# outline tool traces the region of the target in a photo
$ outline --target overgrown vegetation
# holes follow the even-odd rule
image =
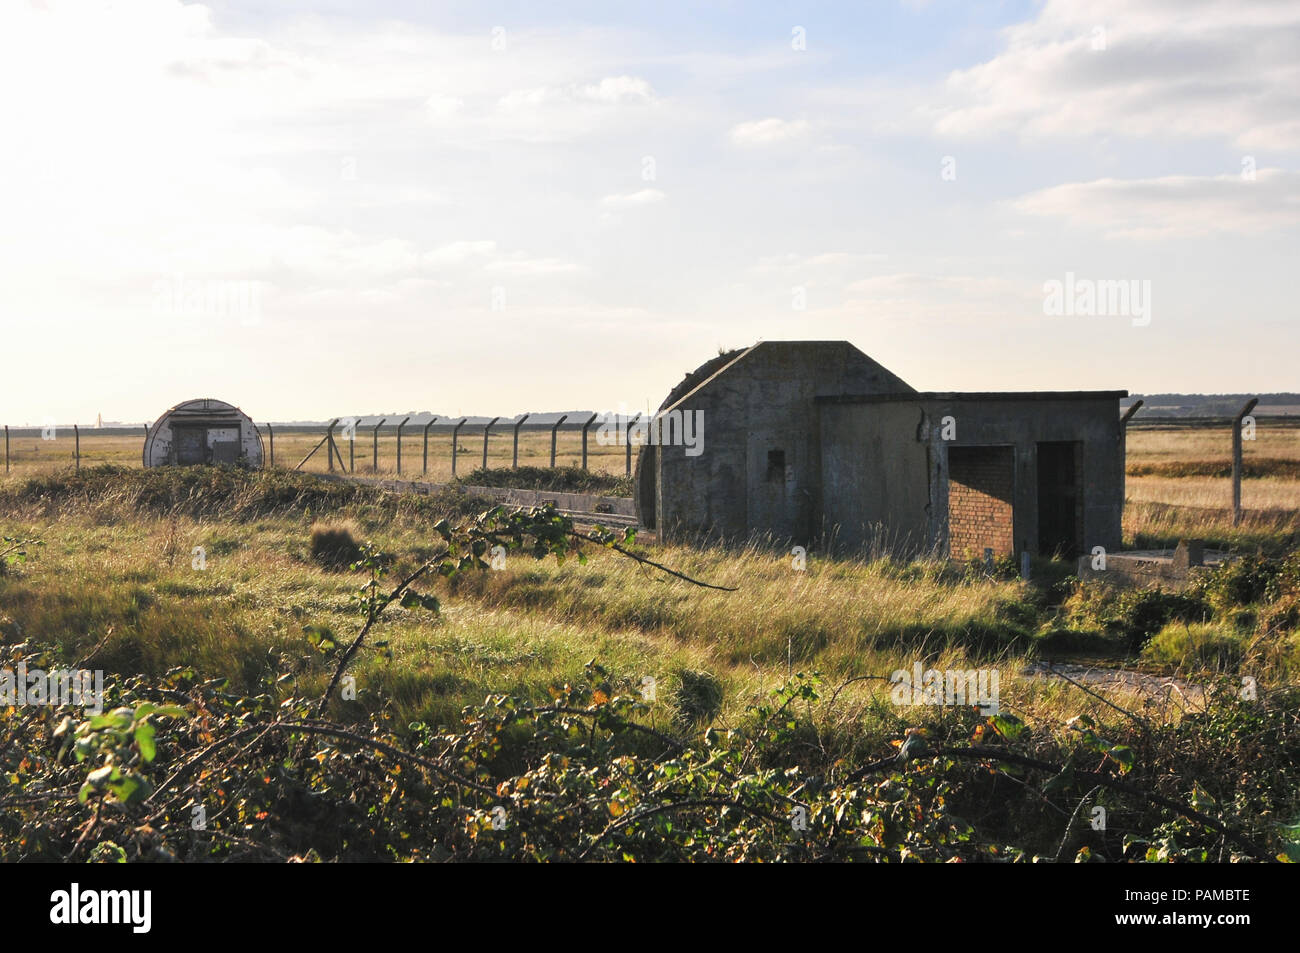
[[[614,475],[604,472],[588,470],[575,466],[542,467],[538,466],[522,466],[510,468],[479,468],[458,480],[464,486],[502,487],[627,497],[633,496],[633,481],[631,477]]]
[[[625,535],[580,530],[549,507],[514,512],[454,495],[431,499],[274,474],[197,469],[73,474],[0,488],[1,528],[28,558],[0,578],[0,669],[102,668],[108,697],[99,717],[72,706],[0,706],[0,855],[3,859],[616,860],[815,860],[924,861],[1297,859],[1300,757],[1294,655],[1300,557],[1247,559],[1215,572],[1187,593],[1128,594],[1085,587],[1036,567],[1033,585],[1015,579],[1010,567],[810,558],[807,571],[793,572],[788,556],[763,549],[645,549]],[[1170,710],[1020,672],[1049,638],[1098,639],[1194,682],[1205,702]],[[959,705],[894,705],[888,675],[916,663],[939,670],[996,667],[1004,676],[998,715]],[[313,529],[345,527],[358,557],[342,572],[316,562]],[[1103,831],[1088,822],[1096,806],[1110,818]],[[189,563],[193,545],[207,552],[205,569]],[[161,543],[172,537],[181,556],[168,562]]]
[[[335,570],[341,570],[358,561],[362,555],[361,545],[355,538],[355,525],[346,523],[334,524],[317,523],[312,526],[310,532],[310,551],[312,559],[324,568]]]

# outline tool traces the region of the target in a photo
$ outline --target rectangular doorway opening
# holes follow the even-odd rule
[[[1009,446],[980,446],[976,447],[953,447],[948,450],[948,533],[950,557],[954,559],[982,558],[987,549],[996,556],[1014,555],[1014,485],[1015,481],[1014,448]]]
[[[1038,550],[1040,555],[1071,559],[1077,558],[1081,551],[1082,519],[1081,463],[1082,449],[1079,442],[1059,441],[1037,443],[1038,522],[1039,528]]]

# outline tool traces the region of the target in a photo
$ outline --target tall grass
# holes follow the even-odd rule
[[[357,664],[358,706],[387,713],[396,724],[454,722],[460,709],[498,691],[544,700],[555,685],[579,678],[585,661],[599,657],[630,692],[652,677],[673,719],[700,719],[716,684],[723,721],[794,672],[820,670],[835,685],[859,677],[838,698],[846,738],[853,718],[891,724],[916,715],[885,704],[888,674],[921,660],[928,668],[999,668],[1007,706],[1044,718],[1105,707],[1070,685],[1020,675],[1027,661],[1054,632],[1057,647],[1068,644],[1047,573],[1033,583],[989,578],[943,561],[898,562],[882,558],[831,558],[811,553],[805,571],[795,571],[789,555],[758,543],[743,549],[673,546],[645,551],[681,572],[737,591],[703,590],[596,547],[586,564],[542,562],[511,553],[503,570],[465,574],[441,583],[442,615],[394,607],[380,630],[393,655],[368,651]],[[0,527],[6,535],[41,535],[46,545],[30,561],[0,579],[0,637],[52,646],[72,661],[105,639],[94,663],[112,673],[159,673],[180,664],[248,691],[283,692],[273,679],[286,665],[303,691],[322,691],[331,665],[308,644],[303,626],[324,626],[345,639],[361,624],[351,600],[363,579],[319,566],[311,557],[311,526],[352,521],[355,536],[396,555],[395,577],[441,545],[430,527],[443,516],[454,519],[487,505],[454,493],[438,497],[399,495],[280,472],[249,473],[199,468],[151,471],[95,469],[7,484],[0,491]],[[206,568],[195,569],[189,554],[201,545]],[[1266,537],[1273,529],[1249,524],[1239,531]],[[1200,528],[1169,523],[1171,533]]]

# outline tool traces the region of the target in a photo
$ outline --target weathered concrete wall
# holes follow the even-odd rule
[[[822,509],[820,422],[815,399],[821,395],[844,394],[914,393],[910,386],[846,342],[821,341],[813,342],[763,342],[752,347],[668,408],[686,413],[703,412],[704,450],[697,456],[688,455],[684,446],[660,446],[655,454],[657,515],[664,538],[703,535],[732,539],[744,537],[753,530],[770,531],[775,537],[806,541],[818,531]],[[779,453],[780,472],[772,465]]]
[[[930,545],[928,512],[930,504],[927,446],[918,431],[922,413],[914,404],[898,402],[879,403],[830,403],[820,405],[820,440],[822,451],[823,515],[821,530],[845,546],[919,554]]]
[[[938,552],[948,552],[949,471],[948,450],[956,446],[1010,446],[1015,454],[1014,539],[1016,551],[1038,552],[1037,443],[1053,441],[1082,443],[1082,545],[1086,551],[1097,544],[1113,550],[1120,546],[1123,503],[1124,445],[1116,395],[1025,395],[925,395],[868,399],[825,398],[822,403],[823,476],[827,492],[826,523],[839,526],[838,541],[850,546],[863,546],[882,536],[900,541],[922,538]],[[944,439],[945,418],[952,418],[951,439]]]

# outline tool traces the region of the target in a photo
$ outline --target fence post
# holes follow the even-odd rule
[[[425,426],[423,430],[423,475],[427,475],[428,471],[428,448],[429,430],[433,424],[440,418],[435,414]]]
[[[8,425],[4,425],[5,437],[5,469],[6,473],[10,473],[10,458],[9,435],[9,429]]]
[[[453,429],[451,442],[452,454],[452,477],[456,477],[457,465],[457,443],[459,430],[462,428],[468,418],[462,417]]]
[[[632,427],[643,414],[639,413],[635,417],[626,422],[626,427],[624,436],[626,461],[625,466],[625,475],[631,476],[632,472],[631,454],[632,446],[630,438],[631,437]]]
[[[556,464],[556,450],[557,432],[559,428],[567,419],[567,415],[562,415],[553,427],[551,433],[550,466],[553,470]]]
[[[531,414],[525,413],[514,425],[513,436],[512,469],[518,469],[518,450],[519,432],[522,425],[528,418]]]
[[[331,474],[334,470],[334,463],[336,450],[333,438],[333,428],[338,424],[338,418],[334,418],[327,427],[327,469]]]
[[[337,440],[332,440],[332,447],[333,451],[337,457],[339,468],[341,472],[348,472],[348,465],[343,459],[341,451],[337,447]],[[336,418],[333,424],[337,425],[342,418]]]
[[[592,416],[584,425],[582,431],[582,449],[581,466],[583,470],[587,470],[588,466],[588,431],[590,427],[597,419],[599,414],[594,412]]]
[[[1241,483],[1243,472],[1243,450],[1242,427],[1244,419],[1255,407],[1259,403],[1258,398],[1251,398],[1234,419],[1232,451],[1233,456],[1232,465],[1233,523],[1236,527],[1242,522],[1243,516],[1241,501]]]
[[[274,432],[272,424],[268,422],[265,425],[268,431],[270,455],[269,466],[274,469],[275,464],[274,441]]]
[[[488,448],[489,432],[492,426],[500,420],[500,416],[493,418],[485,427],[484,431],[483,442],[482,469],[486,470],[488,462]]]
[[[75,468],[79,472],[80,464],[79,439],[79,425],[74,424],[74,446]]]
[[[386,418],[381,418],[372,430],[372,472],[377,474],[377,453],[378,433],[381,426],[386,422]]]
[[[397,473],[400,478],[401,472],[401,456],[402,450],[401,443],[403,426],[409,421],[410,417],[408,416],[397,426]]]

